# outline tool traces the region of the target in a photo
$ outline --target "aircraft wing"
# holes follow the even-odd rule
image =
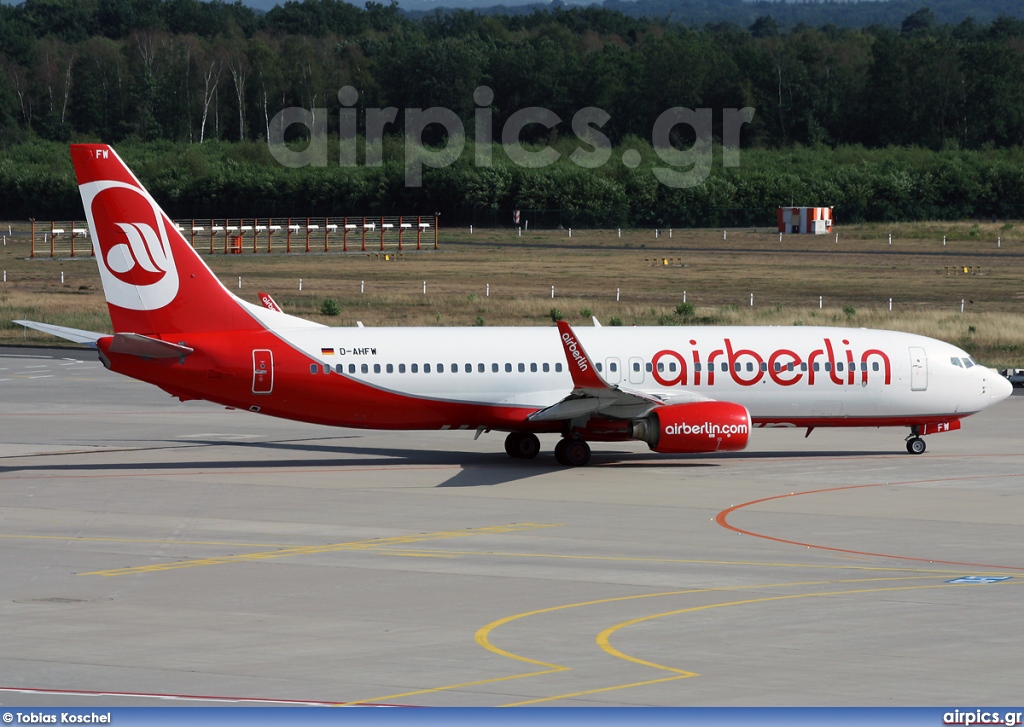
[[[597,370],[568,323],[558,320],[557,325],[574,386],[573,391],[565,398],[555,404],[535,412],[527,418],[531,421],[565,420],[592,414],[599,414],[613,418],[641,418],[653,409],[668,402],[664,398],[630,390],[608,384]]]

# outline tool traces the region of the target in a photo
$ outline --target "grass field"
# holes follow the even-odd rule
[[[258,291],[268,291],[287,312],[334,325],[400,326],[551,325],[552,308],[574,324],[588,324],[593,314],[605,325],[822,325],[886,328],[919,333],[956,343],[992,367],[1024,366],[1024,223],[931,222],[838,227],[839,242],[832,236],[784,236],[766,229],[711,230],[624,230],[620,239],[616,230],[531,231],[519,237],[513,230],[442,230],[440,251],[408,252],[397,261],[359,253],[203,255],[210,267],[231,290],[253,302]],[[30,258],[25,224],[10,223],[15,234],[0,251],[0,263],[8,278],[0,287],[0,344],[56,343],[56,339],[11,325],[10,319],[25,318],[98,331],[110,330],[94,259]],[[335,317],[321,316],[320,307],[326,297],[338,302],[342,313]],[[695,311],[676,312],[685,295]]]

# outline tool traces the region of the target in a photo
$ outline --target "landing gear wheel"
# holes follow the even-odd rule
[[[559,440],[554,449],[554,454],[556,461],[560,464],[568,466],[569,464],[565,456],[565,451],[570,440],[564,438]]]
[[[527,432],[512,432],[507,437],[505,441],[505,449],[509,456],[519,459],[532,459],[540,452],[540,442],[535,434]]]
[[[924,453],[926,449],[926,444],[924,440],[919,437],[913,437],[907,441],[906,446],[908,452],[917,455]]]
[[[585,466],[589,462],[591,455],[591,451],[587,442],[581,439],[562,439],[555,448],[555,457],[558,462],[566,466],[576,467]]]

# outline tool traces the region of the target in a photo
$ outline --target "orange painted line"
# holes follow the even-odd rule
[[[995,565],[924,558],[841,548],[781,538],[740,528],[729,523],[727,518],[735,511],[766,502],[805,495],[828,493],[867,488],[969,480],[982,480],[1003,477],[1019,477],[1019,474],[944,478],[885,483],[877,483],[829,488],[778,495],[759,499],[732,506],[718,513],[715,520],[718,525],[734,532],[784,544],[854,555],[919,562],[1002,570],[1024,571],[1024,567],[1020,566]]]

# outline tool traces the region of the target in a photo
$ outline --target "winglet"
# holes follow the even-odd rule
[[[592,361],[583,348],[569,324],[563,320],[558,320],[557,324],[566,357],[569,370],[575,387],[583,389],[611,389],[598,373]]]

